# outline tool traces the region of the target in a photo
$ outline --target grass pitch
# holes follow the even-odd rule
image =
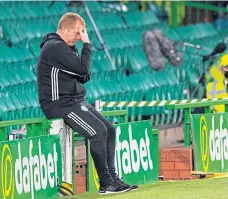
[[[174,181],[158,182],[154,184],[150,185],[142,185],[139,190],[135,191],[130,191],[125,193],[108,195],[100,195],[96,193],[88,193],[82,194],[72,197],[65,197],[68,199],[102,199],[100,198],[109,199],[166,199],[228,199],[228,178],[218,178],[214,179],[195,180],[189,181]]]

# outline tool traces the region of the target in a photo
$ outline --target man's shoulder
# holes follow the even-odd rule
[[[59,40],[49,40],[51,41],[47,41],[43,47],[41,51],[41,54],[47,54],[47,52],[49,56],[53,54],[58,53],[59,49],[60,51],[64,49],[65,49],[64,42]]]
[[[64,46],[65,42],[64,41],[58,40],[49,40],[51,41],[47,41],[46,44],[48,47],[53,47],[51,48],[60,47],[64,47],[65,45]]]

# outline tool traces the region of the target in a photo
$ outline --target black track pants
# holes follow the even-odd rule
[[[90,151],[95,164],[101,184],[105,183],[111,179],[109,174],[115,174],[115,165],[114,161],[115,157],[115,130],[114,126],[99,113],[95,108],[90,105],[85,101],[77,102],[72,106],[50,109],[44,112],[44,113],[48,119],[57,118],[63,118],[68,125],[78,133],[86,138],[90,140]]]

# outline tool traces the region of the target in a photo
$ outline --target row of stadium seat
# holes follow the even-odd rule
[[[138,100],[140,101],[144,99],[149,101],[152,100],[158,100],[169,99],[184,98],[188,97],[182,92],[185,85],[179,86],[181,85],[166,86],[148,89],[147,91],[137,90],[133,90],[123,91],[119,84],[114,85],[114,81],[111,81],[106,84],[107,85],[106,89],[109,89],[109,92],[106,91],[102,82],[93,85],[100,89],[98,94],[94,88],[90,90],[89,88],[87,93],[91,94],[91,97],[95,97],[108,101],[115,101]],[[0,112],[3,120],[20,118],[37,117],[43,114],[41,112],[39,109],[39,105],[37,101],[37,94],[33,95],[38,91],[32,91],[34,92],[21,93],[13,94],[15,93],[10,93],[0,96]],[[144,108],[130,108],[129,115],[132,121],[146,116],[154,116],[158,114],[161,115],[164,119],[155,121],[157,125],[161,125],[171,123],[172,121],[169,114],[177,114],[176,111],[168,111],[161,107],[146,107]],[[104,108],[104,110],[115,110],[115,108]],[[115,91],[115,92],[111,94],[111,85]],[[177,119],[181,120],[178,116]],[[87,100],[90,101],[90,99]]]
[[[6,40],[14,44],[17,44],[29,40],[37,38],[41,38],[48,32],[53,32],[56,30],[59,17],[52,16],[55,18],[51,18],[36,20],[38,19],[23,20],[17,19],[14,24],[12,21],[8,24],[3,24],[3,35]],[[123,29],[131,28],[134,27],[134,29],[139,27],[143,28],[150,29],[158,25],[158,19],[150,12],[145,13],[139,12],[129,13],[137,18],[132,19],[132,18],[128,13],[123,16],[113,15],[112,14],[104,17],[95,18],[95,22],[102,33],[109,32],[113,35],[113,31],[118,32],[122,32]],[[89,33],[94,34],[93,27],[89,20],[86,20],[87,28]],[[109,22],[112,21],[112,23]],[[141,24],[141,26],[138,25]]]
[[[0,50],[1,54],[0,59],[0,64],[6,63],[23,62],[27,60],[29,60],[33,58],[33,56],[30,50],[21,45],[22,46],[15,46],[9,47],[5,45],[0,45]]]
[[[14,120],[20,118],[28,118],[39,117],[43,117],[43,115],[40,109],[38,101],[37,94],[33,93],[16,94],[10,93],[8,94],[1,94],[0,97],[0,111],[1,115],[0,116],[2,120]]]
[[[22,19],[31,19],[44,18],[48,18],[53,16],[57,16],[59,17],[64,13],[66,12],[66,8],[65,3],[60,1],[53,4],[53,6],[49,7],[49,6],[51,2],[32,1],[30,2],[19,1],[11,2],[7,2],[3,1],[5,2],[0,2],[0,10],[1,16],[0,21],[4,23],[10,22],[10,21],[14,20],[16,21]]]

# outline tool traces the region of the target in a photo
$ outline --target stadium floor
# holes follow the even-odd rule
[[[109,199],[107,198],[114,199],[228,199],[228,178],[217,178],[215,179],[194,180],[190,181],[179,181],[159,182],[155,184],[151,185],[147,185],[141,186],[138,191],[133,191],[121,194],[116,194],[103,196],[101,195],[90,193],[81,194],[74,197],[65,197],[68,199],[97,199],[102,198]]]

